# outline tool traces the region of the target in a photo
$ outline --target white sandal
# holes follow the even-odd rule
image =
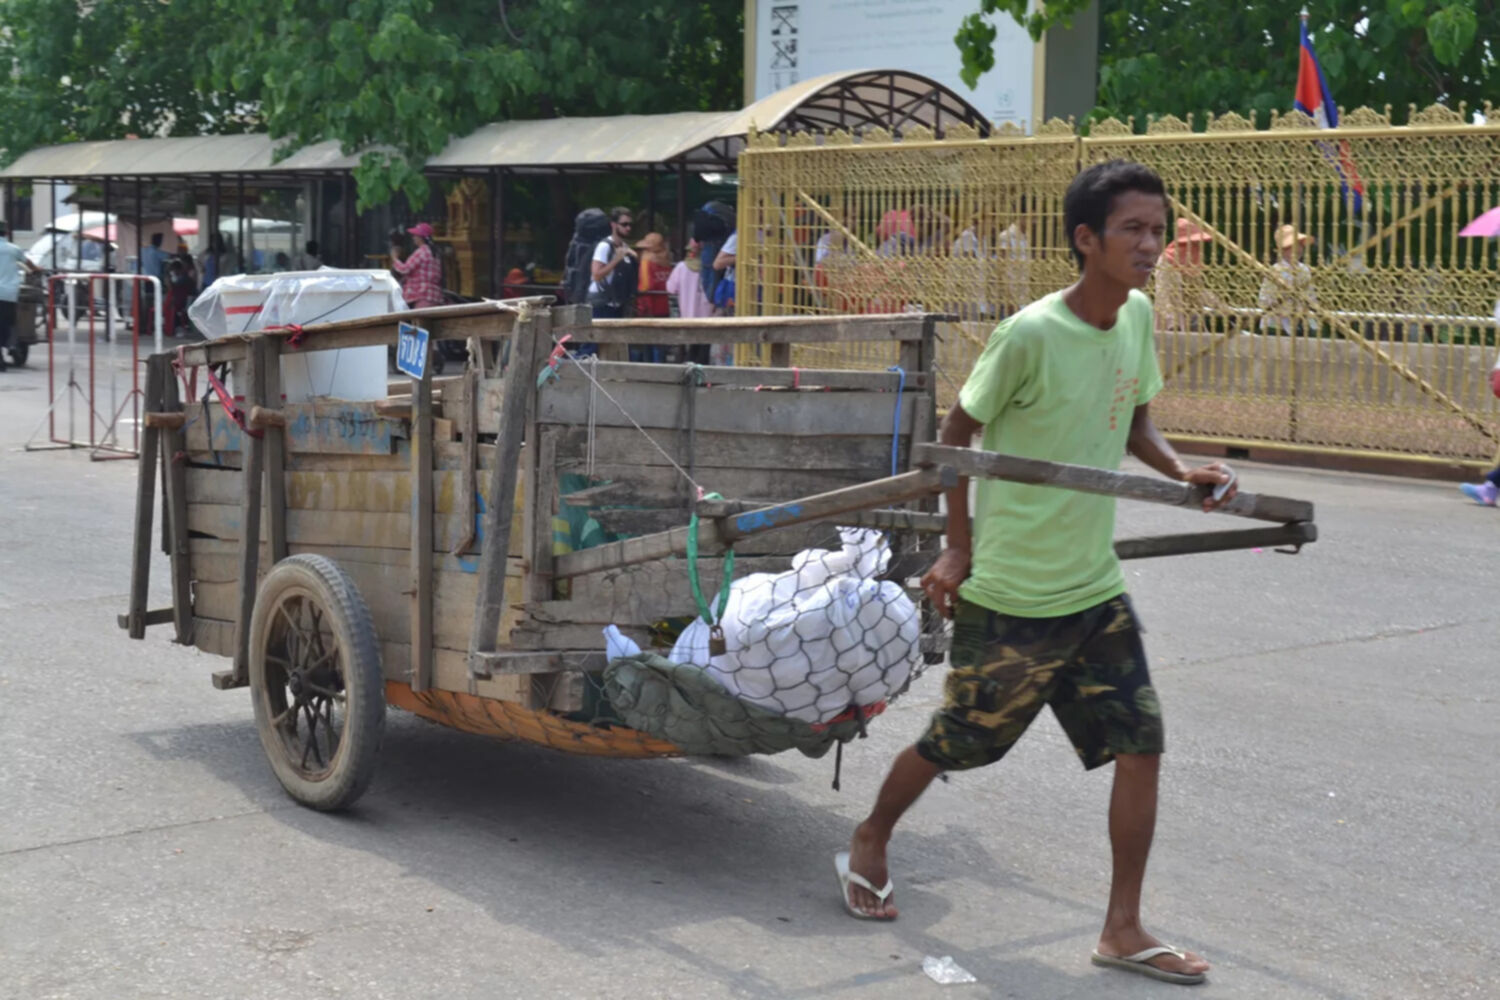
[[[878,889],[863,876],[850,870],[849,864],[850,854],[846,850],[836,853],[834,860],[841,893],[841,898],[848,912],[857,919],[884,920],[895,919],[891,917],[881,917],[865,913],[854,906],[850,900],[848,891],[850,883],[865,889],[874,895],[880,903],[884,903],[894,891],[894,881],[889,879],[883,889]]]
[[[1207,977],[1204,973],[1177,973],[1148,964],[1150,959],[1166,954],[1170,954],[1180,959],[1186,959],[1184,952],[1171,946],[1155,946],[1128,956],[1110,956],[1095,950],[1090,958],[1093,964],[1137,973],[1164,982],[1185,985],[1202,984]]]

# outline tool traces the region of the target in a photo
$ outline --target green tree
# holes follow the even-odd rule
[[[738,0],[446,0],[197,0],[169,4],[153,0],[0,0],[0,65],[13,67],[8,77],[0,70],[0,157],[9,160],[40,143],[158,133],[191,134],[263,128],[283,142],[282,154],[316,141],[338,140],[346,151],[367,150],[356,173],[361,205],[378,204],[399,191],[419,205],[428,194],[419,166],[454,137],[494,120],[738,108],[741,91],[743,3]]]
[[[85,139],[116,139],[129,135],[190,134],[244,130],[257,124],[254,112],[227,96],[198,88],[197,73],[206,63],[206,43],[216,35],[217,26],[208,24],[195,4],[171,4],[142,0],[98,0],[85,6],[76,0],[0,0],[0,163],[6,163],[35,146]]]
[[[425,199],[428,187],[419,166],[451,139],[490,121],[738,107],[741,85],[743,4],[733,0],[621,3],[616,0],[464,0],[293,0],[246,6],[237,0],[207,0],[217,17],[240,16],[242,27],[213,47],[211,83],[217,91],[254,94],[271,135],[289,140],[288,149],[324,139],[338,139],[347,150],[367,149],[356,172],[362,204],[380,203],[400,190],[416,205]]]
[[[1297,74],[1298,13],[1303,3],[1227,4],[1217,0],[1170,0],[1157,4],[1100,0],[1100,84],[1096,116],[1138,117],[1234,111],[1245,115],[1289,108]],[[1334,96],[1344,107],[1444,103],[1454,107],[1462,100],[1476,106],[1494,95],[1500,73],[1494,39],[1500,38],[1500,4],[1490,0],[1387,0],[1383,3],[1348,0],[1306,0],[1315,47]],[[993,64],[994,17],[1009,15],[1037,37],[1052,24],[1068,25],[1089,0],[1058,0],[1028,15],[1025,0],[980,0],[980,10],[966,19],[956,37],[966,81],[973,85]]]

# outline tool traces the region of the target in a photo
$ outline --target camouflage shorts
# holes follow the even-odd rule
[[[1109,763],[1117,753],[1156,754],[1164,750],[1164,731],[1159,702],[1151,681],[1136,619],[1127,595],[1122,595],[1080,612],[1060,617],[1031,619],[1004,615],[964,601],[956,609],[950,671],[945,681],[945,701],[916,747],[921,756],[947,770],[969,769],[998,761],[1014,745],[1045,704],[1050,706],[1087,769]]]

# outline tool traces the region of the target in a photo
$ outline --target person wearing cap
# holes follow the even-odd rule
[[[1313,311],[1318,305],[1311,269],[1300,259],[1302,248],[1312,242],[1314,238],[1302,233],[1292,224],[1283,224],[1276,229],[1274,241],[1278,251],[1278,259],[1260,286],[1257,302],[1264,313],[1260,325],[1263,330],[1278,330],[1288,335],[1305,330],[1316,332],[1319,325]]]
[[[1203,328],[1203,310],[1218,305],[1218,300],[1204,287],[1203,246],[1212,238],[1189,219],[1178,218],[1175,225],[1175,239],[1166,249],[1156,266],[1154,303],[1158,330],[1192,331]]]
[[[403,297],[412,309],[441,305],[443,301],[441,265],[434,250],[433,231],[431,224],[420,222],[406,230],[416,241],[415,249],[403,261],[401,247],[394,243],[390,246],[391,266],[401,277]]]

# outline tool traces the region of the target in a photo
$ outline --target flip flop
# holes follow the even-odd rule
[[[1185,985],[1205,983],[1206,977],[1205,973],[1175,973],[1149,964],[1149,959],[1169,953],[1182,960],[1186,957],[1182,950],[1169,946],[1155,946],[1128,956],[1110,956],[1095,950],[1090,958],[1093,964],[1133,972],[1164,982]]]
[[[875,895],[882,904],[894,892],[894,882],[889,879],[883,889],[878,889],[863,876],[849,869],[849,851],[836,852],[834,860],[840,888],[841,898],[848,912],[857,919],[879,920],[883,921],[894,919],[893,917],[882,917],[866,914],[853,905],[849,898],[848,888],[851,883],[865,889]]]

